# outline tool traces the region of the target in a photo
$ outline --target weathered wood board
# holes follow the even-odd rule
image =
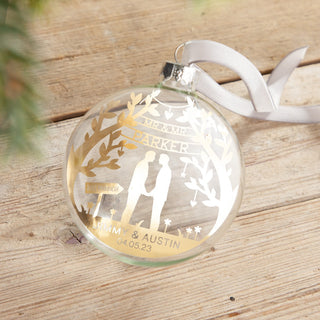
[[[39,17],[34,23],[34,35],[39,44],[39,58],[45,62],[38,74],[48,97],[44,106],[44,116],[60,119],[76,112],[87,110],[109,94],[128,87],[158,82],[162,65],[167,60],[173,60],[174,49],[181,43],[193,39],[209,39],[223,43],[237,50],[246,56],[264,73],[273,69],[280,60],[291,51],[302,46],[310,46],[304,61],[308,64],[319,60],[320,41],[319,2],[312,0],[269,1],[259,0],[208,0],[206,6],[195,9],[191,0],[135,1],[98,0],[86,2],[80,1],[67,1],[49,7],[47,15]],[[216,80],[225,82],[238,77],[230,71],[220,66],[206,66]]]
[[[297,47],[309,44],[310,48],[305,60],[308,65],[297,69],[289,80],[282,99],[285,104],[320,104],[320,47],[319,32],[320,4],[316,1],[235,0],[214,2],[203,10],[192,10],[190,2],[165,0],[160,3],[143,1],[81,1],[71,0],[52,5],[46,17],[38,18],[34,25],[34,36],[40,43],[39,52],[45,67],[37,73],[48,95],[44,113],[45,118],[57,121],[47,125],[47,133],[42,142],[44,156],[40,159],[14,159],[0,168],[0,319],[201,319],[319,319],[320,315],[320,142],[320,124],[302,125],[275,123],[252,120],[221,110],[233,127],[241,143],[246,169],[246,187],[240,212],[229,230],[211,252],[206,252],[194,259],[175,266],[159,268],[146,268],[129,266],[107,257],[86,241],[73,222],[64,199],[62,183],[62,169],[67,139],[80,119],[76,115],[82,113],[110,93],[128,86],[157,82],[159,68],[164,60],[171,59],[175,45],[192,38],[209,38],[232,46],[248,57],[265,73],[274,67],[285,54]],[[230,72],[219,67],[207,68],[219,81],[226,82],[225,87],[243,96],[247,94],[243,84]]]

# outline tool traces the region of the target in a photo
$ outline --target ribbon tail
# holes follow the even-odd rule
[[[283,58],[272,72],[267,82],[268,89],[272,97],[274,103],[278,106],[280,103],[281,96],[285,85],[288,79],[294,70],[299,64],[303,59],[308,48],[309,47],[302,47],[291,52],[284,58]]]

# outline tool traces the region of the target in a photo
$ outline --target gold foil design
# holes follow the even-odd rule
[[[185,154],[198,154],[198,152],[191,152],[199,143],[189,143],[185,141],[174,140],[153,135],[142,131],[137,129],[133,129],[133,136],[131,137],[124,135],[122,135],[126,138],[138,143],[142,144],[146,146],[160,150]]]
[[[88,194],[92,193],[94,194],[98,194],[98,198],[95,207],[94,211],[92,215],[95,217],[97,216],[99,211],[102,198],[104,194],[115,195],[116,195],[123,191],[123,187],[121,186],[117,183],[106,183],[90,182],[86,182],[85,185],[85,192]],[[92,202],[91,204],[90,202],[89,209],[91,210],[93,206]],[[112,213],[112,217],[115,213],[115,210],[113,209]],[[88,214],[90,213],[89,211]]]
[[[123,187],[117,183],[106,183],[90,182],[86,182],[85,185],[85,192],[89,194],[89,193],[100,194],[109,194],[116,195],[123,191]]]
[[[125,224],[129,224],[132,214],[134,210],[141,195],[148,195],[145,186],[146,181],[148,177],[149,163],[154,161],[155,157],[155,151],[148,151],[145,155],[144,159],[140,160],[136,166],[133,173],[129,187],[128,192],[128,196],[126,206],[122,214],[121,223]]]
[[[92,232],[92,234],[109,246],[123,253],[133,256],[148,258],[158,258],[167,257],[179,254],[191,249],[199,245],[199,242],[185,237],[180,233],[180,236],[173,235],[163,232],[151,230],[143,227],[109,220],[104,218],[96,222],[87,228]]]
[[[67,165],[67,183],[71,201],[80,218],[91,233],[108,246],[123,253],[133,256],[147,258],[161,258],[176,255],[192,249],[204,241],[216,231],[228,217],[239,187],[233,189],[230,179],[231,172],[228,165],[232,159],[231,138],[227,130],[222,127],[217,127],[209,112],[196,108],[192,99],[187,97],[189,107],[184,111],[182,116],[175,119],[178,124],[169,124],[146,117],[148,113],[154,117],[160,116],[157,103],[152,103],[157,92],[142,98],[142,94],[131,93],[127,106],[127,110],[117,114],[109,111],[117,106],[116,102],[110,103],[106,109],[101,108],[99,115],[91,120],[91,131],[84,134],[84,139],[81,145],[75,149],[71,147]],[[184,155],[179,158],[183,164],[183,170],[180,175],[184,180],[184,186],[188,189],[194,191],[193,198],[188,200],[192,208],[198,205],[198,194],[202,195],[201,202],[205,207],[218,207],[218,218],[208,235],[200,236],[202,228],[198,226],[193,228],[189,227],[182,231],[177,229],[178,234],[174,235],[167,232],[172,221],[168,218],[164,219],[165,226],[163,232],[159,230],[162,211],[170,191],[172,176],[172,166],[169,153],[179,153]],[[115,181],[109,182],[86,181],[84,187],[85,193],[97,195],[96,204],[91,201],[87,203],[88,211],[81,204],[81,211],[75,203],[74,188],[78,174],[91,178],[96,177],[96,168],[103,168],[114,170],[120,170],[119,159],[125,154],[125,150],[136,150],[139,144],[150,148],[137,163],[132,173],[124,210],[118,214],[114,207],[110,209],[107,217],[99,216],[100,206],[104,195],[114,196],[119,194],[125,189]],[[132,217],[139,199],[142,195],[152,198],[152,207],[149,228],[142,227],[143,220],[136,224],[132,224]],[[149,173],[149,165],[156,160],[157,155],[153,149],[162,151],[157,159],[159,168],[153,189],[148,193],[145,186]],[[212,163],[219,183],[219,197],[211,182],[214,176]],[[140,130],[138,126],[152,129],[160,132],[159,137]],[[91,150],[96,147],[100,142],[98,158],[89,156]],[[114,123],[110,127],[103,128],[103,119],[113,119]],[[169,105],[169,110],[165,110],[165,119],[172,119],[174,115]],[[222,153],[218,155],[212,148],[212,142],[221,148]],[[181,140],[168,139],[164,134],[177,135]],[[214,139],[208,131],[216,131],[217,135]]]
[[[104,167],[114,170],[121,168],[117,163],[118,159],[112,159],[110,153],[113,150],[117,150],[120,158],[124,153],[122,148],[133,149],[137,148],[137,146],[122,139],[119,143],[114,144],[115,140],[120,137],[121,133],[120,128],[125,125],[129,126],[133,126],[137,125],[134,119],[148,111],[152,99],[150,96],[146,98],[145,105],[138,113],[134,114],[135,108],[142,98],[142,93],[136,96],[133,92],[131,96],[132,101],[128,103],[129,114],[126,117],[125,112],[121,112],[119,116],[115,113],[109,112],[109,110],[117,106],[119,102],[113,102],[109,104],[107,109],[101,108],[98,119],[94,118],[90,124],[94,134],[85,133],[84,141],[75,151],[73,145],[71,148],[67,165],[67,177],[68,189],[72,202],[75,207],[74,194],[73,190],[76,177],[80,172],[88,177],[93,177],[96,175],[92,169]],[[99,149],[100,156],[98,160],[90,159],[85,166],[83,163],[89,153],[101,140],[109,136],[108,146],[102,143]],[[117,117],[117,121],[112,126],[102,129],[102,123],[104,119],[111,119]],[[103,164],[103,162],[107,161],[109,162]]]

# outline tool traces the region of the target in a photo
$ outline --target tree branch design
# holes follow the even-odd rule
[[[209,168],[210,159],[205,152],[201,152],[201,156],[202,164],[199,163],[198,159],[194,157],[194,156],[190,158],[186,157],[182,157],[179,159],[187,165],[192,165],[198,169],[200,173],[200,178],[190,177],[190,182],[185,182],[185,185],[191,190],[195,190],[195,195],[194,199],[189,202],[193,208],[197,203],[196,198],[197,193],[199,192],[204,195],[209,199],[202,201],[203,204],[209,207],[219,206],[219,201],[216,197],[216,191],[214,187],[210,189],[209,184],[213,177],[213,170]]]
[[[214,226],[208,235],[212,235],[223,223],[227,218],[232,208],[238,189],[237,185],[233,190],[230,178],[231,173],[231,169],[227,170],[227,165],[231,162],[233,155],[231,148],[232,140],[226,128],[216,124],[215,120],[211,117],[211,113],[199,107],[194,105],[196,103],[189,97],[187,97],[189,107],[183,111],[183,116],[179,117],[176,121],[189,123],[196,134],[198,140],[204,150],[201,156],[204,163],[202,167],[191,158],[190,163],[200,170],[202,176],[197,180],[194,178],[190,178],[190,182],[185,183],[188,188],[201,192],[207,196],[208,200],[203,201],[203,204],[209,207],[217,206],[219,210],[217,220]],[[220,187],[220,198],[216,199],[215,190],[205,187],[206,183],[212,179],[212,173],[207,170],[206,161],[205,156],[209,157],[215,168]],[[211,132],[213,129],[217,134],[214,140],[215,144],[223,148],[221,157],[211,148],[212,138]],[[185,169],[181,176],[185,176],[185,172],[187,163],[180,158],[185,164]]]
[[[127,105],[129,112],[127,115],[124,111],[117,116],[118,114],[108,111],[119,105],[118,101],[109,103],[108,108],[101,107],[98,118],[93,118],[91,122],[91,127],[94,132],[90,135],[88,131],[85,135],[83,142],[75,151],[73,145],[70,151],[67,167],[68,177],[68,187],[72,202],[75,207],[73,188],[76,178],[79,172],[89,177],[93,177],[96,175],[93,170],[97,168],[105,167],[114,170],[121,168],[117,162],[124,153],[123,148],[136,149],[137,147],[134,143],[129,143],[125,140],[117,141],[121,135],[121,127],[125,126],[132,127],[136,126],[138,123],[134,120],[147,112],[153,98],[149,94],[142,103],[142,94],[135,95],[134,93],[131,93],[131,101],[128,101]],[[108,144],[102,143],[99,148],[99,153],[100,157],[96,160],[92,158],[88,160],[87,165],[82,165],[91,150],[103,139],[109,136]],[[117,117],[118,120],[112,125],[106,128],[102,129],[102,124],[104,119],[110,119]],[[110,154],[112,150],[117,150],[118,158],[113,158]],[[140,103],[142,109],[135,113],[136,107]]]

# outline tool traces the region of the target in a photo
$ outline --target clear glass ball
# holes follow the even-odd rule
[[[243,185],[243,167],[241,154],[238,142],[231,128],[218,111],[204,100],[192,94],[164,87],[141,87],[120,92],[102,101],[85,115],[70,137],[67,148],[64,175],[66,193],[74,220],[82,232],[94,245],[107,254],[130,264],[152,266],[172,264],[192,257],[212,247],[216,241],[225,231],[237,213],[241,201]]]

